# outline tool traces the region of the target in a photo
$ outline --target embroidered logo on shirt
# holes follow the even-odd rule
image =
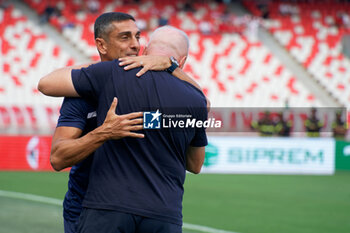
[[[87,118],[88,119],[92,118],[97,116],[97,114],[95,110],[94,112],[92,112],[88,113]]]

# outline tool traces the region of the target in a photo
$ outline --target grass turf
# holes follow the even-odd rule
[[[332,232],[343,233],[350,232],[350,187],[349,183],[350,177],[350,172],[338,172],[333,176],[289,176],[267,175],[220,175],[204,174],[196,176],[192,175],[188,176],[185,186],[184,207],[184,221],[189,223],[198,224],[245,233],[272,233],[276,232],[287,233],[327,233]]]
[[[63,228],[62,207],[56,205],[52,205],[12,198],[0,197],[0,232],[7,233],[24,233],[22,232],[31,233],[56,233],[63,232]]]
[[[350,233],[350,187],[349,183],[350,177],[350,172],[338,172],[333,176],[294,176],[286,175],[282,176],[276,175],[220,175],[206,174],[196,175],[188,174],[186,179],[183,206],[184,222],[244,233],[296,233],[327,233],[331,232],[338,233]],[[35,194],[54,198],[63,199],[67,186],[68,173],[38,172],[0,172],[0,190],[7,190]],[[1,207],[11,208],[6,199],[2,199]],[[5,216],[11,216],[2,208],[6,214],[0,214],[0,222],[4,223]],[[26,209],[27,204],[18,201],[19,207]],[[47,222],[51,221],[48,217]]]

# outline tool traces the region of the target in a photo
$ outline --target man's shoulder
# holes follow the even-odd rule
[[[166,71],[150,71],[152,72],[157,76],[156,78],[156,82],[163,80],[167,87],[171,89],[170,91],[176,92],[178,97],[184,101],[188,102],[189,101],[194,103],[196,102],[199,104],[205,104],[206,106],[206,98],[201,90],[200,90],[196,87],[190,83],[180,79],[174,76],[168,72]],[[160,76],[162,77],[157,77]]]
[[[95,66],[97,64],[101,66],[107,66],[105,67],[110,66],[118,65],[119,67],[118,63],[119,65],[119,60],[117,59],[109,61],[103,61],[96,63],[95,62]]]
[[[181,89],[186,93],[191,96],[191,99],[203,102],[203,100],[206,104],[206,98],[201,90],[196,87],[190,83],[179,79],[173,76],[175,80],[178,80],[175,82],[179,82],[182,87]]]
[[[72,72],[73,75],[78,74],[82,71],[89,73],[92,72],[101,72],[108,71],[112,68],[110,67],[118,66],[119,68],[119,61],[117,60],[113,60],[111,61],[100,61],[96,63],[91,64],[87,67],[80,69],[74,69]]]
[[[146,72],[145,75],[150,74],[152,74],[152,76],[157,76],[155,77],[159,78],[161,77],[165,82],[173,84],[180,87],[181,88],[189,88],[189,90],[191,89],[198,90],[197,88],[188,82],[182,80],[171,74],[167,71],[154,71],[150,70]]]

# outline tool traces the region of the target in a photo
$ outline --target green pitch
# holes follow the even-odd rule
[[[350,232],[350,172],[338,172],[333,176],[305,176],[251,175],[221,175],[203,174],[197,175],[187,174],[183,206],[184,222],[207,227],[242,233],[346,233]],[[0,232],[14,233],[19,232],[63,232],[62,221],[62,208],[58,205],[52,205],[0,196]],[[0,172],[0,190],[5,190],[32,194],[54,198],[62,200],[67,188],[68,173]],[[185,228],[184,232],[205,232],[203,231],[190,231]]]

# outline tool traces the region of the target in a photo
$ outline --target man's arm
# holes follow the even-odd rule
[[[164,70],[170,67],[171,66],[171,62],[168,56],[162,56],[146,55],[148,56],[128,57],[121,58],[118,60],[122,62],[119,62],[120,66],[125,66],[124,68],[125,70],[129,70],[138,67],[143,67],[136,75],[139,77],[149,70],[155,70],[159,71]],[[198,83],[191,77],[187,74],[180,68],[176,68],[172,74],[173,75],[178,78],[182,80],[191,84],[201,91],[202,91],[202,89]],[[206,98],[208,111],[210,110],[211,103],[210,102],[208,98]]]
[[[141,118],[143,114],[142,112],[138,112],[121,115],[114,114],[117,104],[117,99],[115,98],[112,103],[105,120],[101,126],[81,137],[82,131],[81,129],[73,127],[58,127],[53,136],[50,160],[52,166],[57,172],[63,169],[74,165],[85,159],[106,141],[112,139],[116,140],[125,137],[144,138],[143,134],[131,132],[132,131],[137,131],[142,129],[142,125],[143,119]]]
[[[128,70],[139,67],[143,67],[136,75],[139,77],[145,73],[149,70],[160,71],[164,70],[170,67],[171,65],[171,60],[167,56],[143,55],[144,56],[133,57],[129,57],[119,58],[120,64],[120,66],[125,66],[123,69]],[[192,78],[188,75],[180,68],[176,68],[172,74],[173,75],[178,78],[191,84],[197,88],[197,89],[202,90],[198,83]]]
[[[205,147],[197,147],[189,146],[188,150],[187,148],[186,159],[186,170],[195,174],[196,174],[200,173],[202,165],[203,165],[205,156]]]
[[[38,90],[44,94],[50,96],[59,97],[63,96],[72,97],[79,97],[79,96],[74,87],[71,77],[71,73],[73,69],[79,69],[87,67],[92,64],[95,64],[93,63],[88,63],[90,64],[86,64],[77,66],[72,66],[58,69],[52,72],[41,78],[38,84]]]

